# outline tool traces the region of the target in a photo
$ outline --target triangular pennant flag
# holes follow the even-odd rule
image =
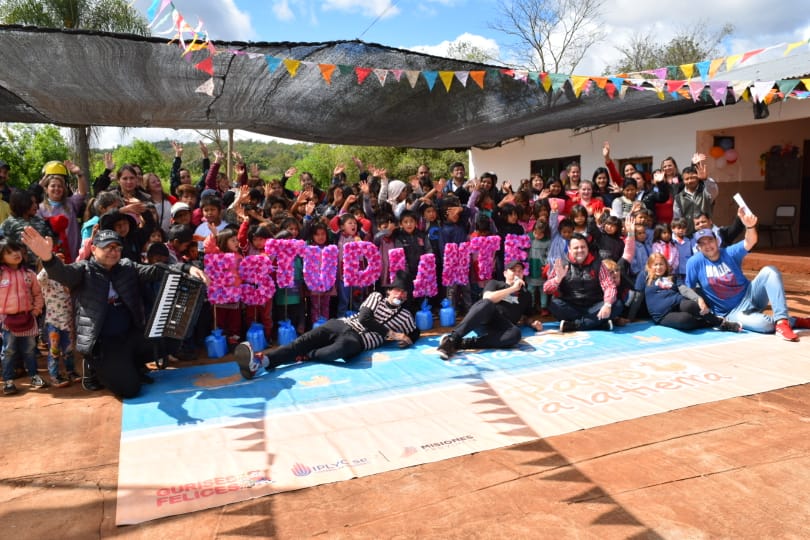
[[[708,61],[703,61],[695,64],[698,69],[701,79],[706,80],[709,72],[710,62]]]
[[[752,97],[756,103],[757,102],[763,101],[764,97],[768,94],[774,85],[774,81],[755,81],[751,90]]]
[[[723,58],[719,58],[711,61],[709,72],[709,78],[714,78],[717,72],[722,65],[725,59]]]
[[[469,71],[456,71],[455,74],[456,79],[465,87],[466,87],[467,82],[469,74]]]
[[[333,64],[318,64],[322,76],[327,83],[327,84],[331,85],[331,79],[334,72],[337,66]]]
[[[429,90],[432,91],[436,81],[438,75],[438,71],[423,71],[422,74],[426,81],[428,86]]]
[[[213,55],[217,54],[217,50],[213,43],[209,40],[207,43],[207,48],[209,52],[209,54],[213,56]],[[261,54],[257,54],[256,57],[258,57],[262,56]]]
[[[607,77],[590,77],[591,79],[597,87],[603,90],[605,89],[606,84],[608,80]]]
[[[381,85],[382,86],[384,87],[386,78],[388,73],[387,69],[380,68],[376,68],[372,70],[375,74]]]
[[[298,69],[302,61],[291,59],[284,59],[283,62],[287,70],[291,77],[295,77]]]
[[[400,82],[401,77],[404,71],[400,69],[391,69],[390,72],[394,78],[396,82]]]
[[[712,98],[716,105],[722,104],[725,105],[727,95],[728,81],[711,81],[709,84],[710,89]]]
[[[745,62],[750,58],[763,52],[765,50],[763,49],[758,49],[750,51],[749,51],[743,54],[741,61],[741,64]]]
[[[609,98],[612,99],[615,97],[616,91],[616,87],[613,82],[609,80],[605,85],[604,89]]]
[[[439,71],[439,76],[441,79],[447,92],[449,92],[452,81],[454,76],[454,72],[450,71]]]
[[[278,68],[281,63],[281,60],[270,55],[265,55],[265,59],[269,70],[272,74]]]
[[[650,73],[652,73],[656,79],[665,79],[667,74],[667,68],[665,67],[661,67],[663,68],[658,68],[650,71]]]
[[[571,81],[572,88],[577,99],[580,95],[586,82],[590,79],[586,76],[581,76],[571,75],[570,79]]]
[[[211,76],[206,82],[199,86],[195,89],[195,93],[203,93],[213,97],[214,87],[214,80]]]
[[[511,78],[514,78],[514,70],[510,69],[501,69],[500,71],[502,74]]]
[[[742,54],[736,54],[730,56],[726,58],[726,70],[728,71],[732,69],[741,59],[742,58]]]
[[[532,81],[538,84],[540,84],[540,75],[539,73],[534,71],[530,71],[528,75],[528,78]]]
[[[623,87],[624,79],[619,77],[611,77],[610,80],[613,85],[615,89],[621,91],[622,87]],[[613,95],[611,95],[612,99]]]
[[[671,93],[675,93],[683,86],[685,81],[681,80],[665,80],[667,91]]]
[[[624,99],[629,87],[627,85],[623,85],[619,90],[619,95],[620,99]]]
[[[807,43],[807,42],[808,41],[804,40],[803,41],[793,42],[795,43],[788,44],[784,54],[785,55],[789,54],[792,50],[798,47]]]
[[[689,87],[689,91],[691,95],[694,102],[698,102],[705,86],[704,82],[690,81],[688,85]]]
[[[355,71],[357,77],[358,85],[362,85],[368,75],[372,72],[372,68],[355,67],[354,71]]]
[[[338,65],[338,69],[341,75],[348,75],[354,72],[354,67],[350,65]]]
[[[484,87],[484,80],[486,72],[484,71],[470,71],[469,73],[470,79],[471,77],[482,90]]]
[[[678,66],[667,66],[667,70],[666,79],[677,79],[678,77]]]
[[[210,56],[195,65],[194,67],[199,70],[209,74],[209,75],[213,76],[214,73],[213,62],[212,58]]]
[[[751,82],[749,79],[744,81],[732,81],[732,93],[734,97],[738,100],[742,98]]]
[[[802,84],[804,85],[805,91],[810,91],[810,78],[804,78],[802,79],[801,80]]]
[[[790,93],[792,92],[799,83],[799,80],[781,80],[777,81],[777,85],[781,93],[787,98]]]
[[[406,70],[405,73],[407,79],[412,89],[415,88],[416,83],[417,83],[420,72],[416,70]]]
[[[683,64],[679,66],[680,69],[684,75],[686,79],[691,79],[693,75],[695,65],[691,63],[688,64]]]
[[[547,94],[548,93],[551,92],[552,82],[547,72],[541,72],[540,76],[541,76],[542,85]]]
[[[557,73],[549,73],[548,76],[551,82],[551,87],[552,91],[556,91],[562,88],[564,84],[568,79],[568,75]]]
[[[528,70],[515,70],[513,77],[514,79],[519,80],[523,82],[527,82],[528,74]]]
[[[261,53],[247,53],[248,58],[252,60],[265,56]]]

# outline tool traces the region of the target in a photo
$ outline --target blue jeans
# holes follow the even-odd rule
[[[46,336],[48,344],[48,371],[51,378],[56,379],[59,375],[59,358],[63,359],[65,369],[68,373],[74,371],[75,367],[71,348],[70,330],[64,330],[56,327],[51,324],[46,324]]]
[[[772,266],[767,266],[762,268],[755,278],[751,281],[745,295],[740,304],[726,315],[726,320],[740,323],[744,329],[759,333],[775,333],[775,322],[786,318],[792,328],[795,322],[795,318],[789,317],[786,302],[782,276],[779,270]],[[773,312],[772,317],[761,312],[770,305]]]
[[[16,336],[11,332],[4,328],[2,334],[3,342],[0,354],[2,358],[2,373],[3,379],[7,381],[15,379],[15,368],[14,363],[18,352],[22,357],[26,368],[30,376],[37,375],[36,344],[37,336]]]

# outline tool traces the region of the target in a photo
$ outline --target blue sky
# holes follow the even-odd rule
[[[489,22],[497,19],[498,7],[504,0],[172,0],[180,12],[194,26],[200,18],[213,39],[231,41],[279,41],[312,42],[355,39],[439,55],[445,55],[448,43],[466,41],[508,59],[508,38],[489,27]],[[810,38],[810,0],[796,0],[789,4],[767,5],[760,0],[733,0],[729,2],[698,0],[679,0],[676,4],[645,0],[604,0],[601,21],[606,38],[591,48],[574,73],[582,75],[600,75],[605,67],[620,56],[618,47],[626,45],[633,36],[648,33],[664,43],[680,30],[702,22],[715,29],[728,22],[735,26],[734,34],[725,44],[725,55]],[[115,129],[107,129],[98,146],[124,144],[134,137],[156,140],[168,137],[190,141],[196,136],[192,133],[163,130],[131,130],[123,136]],[[133,0],[132,5],[145,15],[153,0]],[[258,135],[236,134],[240,138],[264,139]]]

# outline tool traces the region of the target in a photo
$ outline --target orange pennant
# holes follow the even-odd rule
[[[485,71],[469,71],[469,77],[473,79],[482,90],[484,86]]]
[[[324,79],[327,83],[331,85],[331,79],[334,72],[336,68],[336,64],[318,64],[318,66]]]

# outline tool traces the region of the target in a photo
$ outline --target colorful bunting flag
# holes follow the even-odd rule
[[[194,65],[194,67],[199,70],[209,74],[209,75],[213,76],[214,71],[213,66],[213,59],[209,55],[209,57]]]
[[[380,68],[375,68],[373,71],[375,74],[378,80],[383,88],[385,85],[385,81],[389,70]]]
[[[360,67],[356,67],[354,70],[357,76],[358,85],[362,85],[368,75],[372,72],[371,68]]]
[[[420,71],[414,70],[405,70],[406,77],[412,89],[414,88],[418,80],[419,74],[420,76]]]
[[[290,59],[284,59],[283,62],[287,70],[291,77],[295,77],[298,69],[302,61]]]
[[[486,72],[484,71],[469,71],[469,75],[478,86],[482,89],[484,88],[484,80]]]
[[[327,84],[331,85],[331,79],[334,72],[337,66],[333,64],[318,64],[322,76],[327,83]]]
[[[449,92],[452,81],[454,77],[454,72],[450,71],[439,71],[439,76],[447,92]]]
[[[432,91],[436,81],[438,75],[438,71],[423,71],[422,74],[426,81],[428,85],[429,90]]]
[[[202,84],[195,89],[195,93],[203,93],[213,97],[214,87],[214,80],[212,76]]]

